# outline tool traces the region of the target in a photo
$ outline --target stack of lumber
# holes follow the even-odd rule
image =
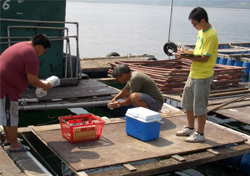
[[[132,71],[138,71],[146,74],[152,78],[155,82],[159,89],[162,93],[166,93],[182,91],[189,74],[191,64],[189,60],[183,59],[182,60],[176,59],[168,59],[170,60],[152,61],[120,61],[110,62],[112,69],[118,64],[122,63],[128,65]],[[215,71],[214,78],[212,86],[213,89],[227,88],[232,87],[237,87],[238,83],[242,81],[241,77],[242,77],[244,73],[243,71],[244,67],[238,67],[222,65],[215,65],[214,70]]]

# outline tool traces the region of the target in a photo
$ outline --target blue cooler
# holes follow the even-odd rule
[[[136,107],[138,108],[134,108],[128,109],[125,115],[126,117],[126,132],[127,134],[136,138],[143,141],[147,141],[155,139],[157,139],[159,136],[161,124],[165,123],[161,121],[162,119],[160,113],[141,107]]]

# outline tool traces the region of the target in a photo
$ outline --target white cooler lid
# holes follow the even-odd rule
[[[133,118],[146,123],[153,122],[157,120],[161,120],[162,119],[160,113],[156,112],[146,108],[142,107],[135,107],[137,108],[132,108],[128,109],[125,115],[129,117]]]

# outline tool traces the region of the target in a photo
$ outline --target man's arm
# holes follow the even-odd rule
[[[206,62],[207,62],[210,57],[211,56],[204,56],[206,55],[191,57],[193,56],[186,56],[179,53],[176,53],[174,56],[178,59],[188,59],[193,61]],[[189,51],[184,53],[188,54],[193,54],[193,52],[191,51]]]
[[[130,105],[132,103],[130,99],[129,98],[129,89],[130,91],[129,87],[125,86],[127,87],[125,87],[117,94],[118,95],[114,97],[107,105],[108,109],[112,103],[112,107],[114,108],[118,108],[119,107],[118,104],[117,100],[121,99],[125,97],[126,99],[120,102],[120,105],[123,106]]]
[[[28,83],[35,87],[40,88],[42,88],[46,90],[47,91],[52,88],[51,84],[49,82],[47,83],[43,83],[40,79],[39,81],[38,77],[32,74],[27,74],[27,77]]]
[[[188,59],[193,61],[206,62],[207,62],[210,57],[211,56],[205,56],[203,55],[199,57],[194,57],[190,56],[186,57],[187,56],[180,56],[182,57],[178,59],[181,59],[183,58]]]

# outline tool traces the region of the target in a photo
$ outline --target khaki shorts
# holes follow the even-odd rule
[[[211,78],[203,79],[193,79],[189,77],[188,78],[186,84],[184,88],[181,104],[181,107],[186,110],[195,112],[194,113],[194,116],[198,116],[202,115],[207,114],[207,108],[209,97],[210,92],[210,88],[213,78],[213,76],[209,77]]]
[[[18,120],[19,122],[18,113],[18,102],[14,101],[9,101],[9,97],[7,94],[2,100],[0,97],[0,125],[5,126],[18,126]]]

